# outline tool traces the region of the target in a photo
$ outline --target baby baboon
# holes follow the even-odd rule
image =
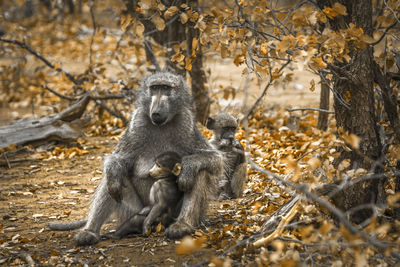
[[[181,171],[182,166],[181,163],[182,159],[178,153],[171,151],[167,151],[156,157],[154,166],[150,170],[148,174],[156,180],[151,188],[149,197],[150,205],[143,208],[139,213],[134,215],[125,222],[114,232],[106,234],[105,237],[120,239],[124,236],[130,233],[138,233],[140,225],[143,225],[143,234],[147,234],[149,231],[151,226],[157,221],[170,222],[173,218],[173,213],[178,205],[179,200],[183,197],[183,193],[178,190],[177,179]]]
[[[236,198],[242,195],[247,175],[247,165],[244,148],[239,141],[234,139],[235,132],[238,126],[238,120],[233,116],[226,113],[221,113],[213,118],[209,118],[207,124],[208,129],[213,130],[214,134],[210,142],[215,148],[223,152],[224,158],[224,173],[219,183],[220,188],[219,193],[219,199],[230,198]]]
[[[112,213],[117,213],[121,222],[125,222],[134,215],[150,204],[150,191],[155,179],[148,175],[157,155],[166,151],[175,151],[182,156],[182,169],[177,182],[179,189],[184,193],[181,207],[174,215],[177,220],[166,229],[167,237],[177,239],[193,232],[194,228],[199,225],[208,205],[208,199],[217,189],[218,178],[222,174],[223,158],[220,152],[212,147],[201,135],[196,125],[192,101],[187,86],[182,77],[168,72],[160,72],[152,75],[143,80],[134,112],[128,128],[119,142],[114,152],[106,157],[104,163],[104,176],[95,193],[86,222],[82,230],[74,237],[78,245],[90,245],[98,242],[101,227]],[[48,226],[52,229],[75,229],[83,224],[71,223],[53,223]],[[144,222],[139,219],[135,222],[139,224]],[[135,226],[141,229],[142,225]]]

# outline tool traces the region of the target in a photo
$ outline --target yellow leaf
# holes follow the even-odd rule
[[[198,40],[195,36],[192,40],[192,50],[197,50],[198,46]]]
[[[310,82],[311,88],[310,86],[310,91],[313,92],[315,91],[315,81],[312,79]]]
[[[351,94],[349,90],[346,90],[344,98],[345,98],[346,102],[350,102],[351,100]]]
[[[172,6],[170,7],[166,10],[164,14],[164,18],[168,20],[174,16],[175,14],[179,9],[179,8],[175,6]]]
[[[319,159],[314,157],[312,158],[307,162],[311,169],[311,170],[315,170],[316,168],[320,167],[321,163]]]
[[[280,32],[279,28],[275,26],[273,29],[273,31],[275,35],[279,35],[280,33]]]
[[[141,38],[145,29],[143,24],[139,21],[138,20],[135,24],[134,29],[134,33],[138,36],[136,37]]]
[[[245,56],[242,54],[235,56],[234,60],[234,64],[237,66],[238,66],[244,63],[245,59]]]
[[[172,62],[177,62],[179,63],[183,61],[185,57],[181,52],[180,50],[179,52],[178,52],[174,55],[173,56],[171,59]]]
[[[322,68],[326,68],[327,66],[327,64],[323,61],[321,57],[315,57],[317,58],[312,58],[311,60],[318,64],[319,67]]]
[[[350,134],[348,135],[343,135],[343,138],[346,142],[347,143],[353,147],[353,148],[358,149],[359,149],[360,142],[361,138],[354,134]]]
[[[161,232],[162,226],[161,222],[157,225],[156,230],[157,233]]]
[[[188,20],[189,18],[187,14],[185,13],[181,13],[180,16],[180,20],[182,24],[185,24]]]
[[[317,12],[316,15],[318,21],[324,23],[328,22],[327,21],[327,18],[325,14],[322,12]]]
[[[272,72],[272,80],[278,79],[282,74],[280,73],[278,68],[274,68],[276,69]]]
[[[189,71],[193,70],[192,69],[192,62],[191,58],[186,57],[185,60],[185,69],[187,69]]]
[[[147,10],[151,8],[153,3],[152,4],[152,0],[141,0],[139,3],[139,5],[142,9]]]
[[[127,27],[130,25],[132,21],[130,16],[129,14],[125,17],[126,16],[121,16],[121,29],[124,31],[126,31]]]
[[[347,14],[346,7],[343,5],[337,2],[336,2],[333,7],[333,8],[338,14],[346,16]]]
[[[264,56],[266,56],[268,53],[268,46],[267,42],[263,42],[260,46],[260,53]]]
[[[185,236],[181,241],[181,243],[177,246],[176,251],[177,254],[179,255],[190,254],[200,249],[206,240],[206,237],[204,236],[198,237],[200,238],[195,239],[189,236]]]
[[[328,223],[327,221],[323,221],[323,223],[322,225],[319,229],[320,233],[323,235],[327,234],[332,228],[333,227],[332,224]]]
[[[156,27],[158,29],[156,30],[163,31],[165,28],[165,21],[158,15],[156,15],[152,17],[152,21]]]
[[[54,256],[59,256],[59,252],[53,249],[50,249],[49,252]]]
[[[331,20],[339,15],[347,15],[346,7],[345,6],[340,4],[341,3],[335,3],[333,7],[332,8],[326,7],[323,10],[324,14],[330,18]]]
[[[54,70],[58,71],[57,70],[59,69],[60,65],[58,64],[57,63],[54,67]]]

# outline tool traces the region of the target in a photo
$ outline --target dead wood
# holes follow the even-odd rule
[[[270,233],[269,235],[260,239],[253,243],[254,247],[259,247],[264,245],[271,241],[280,235],[283,230],[285,225],[290,223],[294,216],[297,212],[297,207],[300,200],[300,196],[296,194],[296,196],[282,206],[276,211],[272,215],[268,216],[262,227],[262,232],[266,233]]]
[[[5,148],[13,144],[21,145],[40,140],[48,139],[63,140],[69,140],[78,138],[81,134],[81,130],[88,125],[90,118],[86,117],[81,118],[91,97],[86,93],[79,101],[67,109],[59,113],[38,119],[29,118],[25,119],[20,119],[9,125],[3,126],[0,127],[0,148]]]

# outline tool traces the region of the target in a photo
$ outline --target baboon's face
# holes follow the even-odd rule
[[[232,143],[238,126],[238,122],[236,118],[229,114],[225,113],[220,113],[214,118],[209,118],[209,120],[206,127],[213,131],[216,138],[221,140],[225,140],[229,143]]]
[[[159,72],[147,77],[143,82],[139,97],[138,102],[146,113],[152,124],[158,126],[164,125],[170,122],[178,113],[189,115],[191,115],[191,108],[192,106],[190,94],[185,82],[181,76],[166,72]]]

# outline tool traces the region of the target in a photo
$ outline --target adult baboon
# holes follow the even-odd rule
[[[215,194],[218,178],[222,172],[222,154],[213,148],[201,135],[196,125],[192,102],[188,87],[182,78],[169,72],[159,72],[144,79],[140,89],[137,104],[128,128],[118,144],[114,152],[106,157],[104,163],[104,176],[96,190],[84,228],[75,236],[76,244],[81,245],[93,244],[99,241],[100,228],[112,213],[116,212],[122,222],[136,214],[144,207],[149,205],[149,195],[154,179],[149,176],[149,171],[154,164],[155,157],[162,152],[173,150],[182,155],[182,169],[178,181],[179,188],[184,194],[181,208],[175,222],[166,229],[166,236],[175,240],[191,233],[200,222],[207,207],[207,201],[211,194]],[[83,224],[82,220],[77,223],[54,223],[48,226],[53,229],[72,229]]]
[[[224,172],[219,182],[219,190],[218,194],[220,199],[241,197],[242,195],[247,175],[247,165],[244,148],[239,141],[234,139],[235,132],[238,126],[238,122],[236,118],[230,114],[225,113],[221,113],[213,118],[209,118],[207,122],[207,128],[213,130],[214,134],[210,141],[210,142],[214,147],[222,152],[224,157]]]

